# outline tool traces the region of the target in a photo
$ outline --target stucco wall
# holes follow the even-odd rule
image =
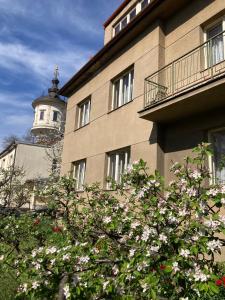
[[[16,154],[15,166],[22,167],[25,172],[25,180],[30,180],[41,177],[44,178],[48,177],[50,173],[51,169],[51,163],[48,159],[46,155],[46,149],[47,148],[33,145],[18,144]]]
[[[131,161],[141,158],[145,159],[152,170],[159,167],[169,180],[167,170],[171,160],[182,157],[191,152],[191,148],[204,138],[203,130],[196,131],[195,124],[185,120],[190,128],[187,135],[183,134],[186,124],[182,127],[169,125],[165,128],[166,132],[163,136],[162,146],[157,143],[158,137],[153,138],[155,131],[153,123],[139,118],[138,113],[143,107],[144,79],[166,64],[176,59],[197,46],[203,41],[203,27],[225,10],[225,2],[221,0],[207,0],[203,1],[191,1],[189,5],[179,13],[177,13],[168,20],[159,20],[144,30],[142,34],[135,39],[104,68],[93,78],[71,96],[68,102],[66,127],[64,143],[62,173],[68,173],[71,167],[71,162],[85,158],[87,159],[86,182],[99,181],[103,183],[105,166],[105,157],[107,152],[131,145]],[[109,113],[111,80],[121,72],[133,64],[134,68],[134,100],[121,108]],[[79,130],[75,130],[77,104],[91,94],[91,107],[90,124]],[[177,150],[168,150],[176,142],[184,149]],[[207,119],[201,118],[203,124],[209,124]]]

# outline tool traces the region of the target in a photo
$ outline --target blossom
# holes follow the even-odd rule
[[[134,229],[136,229],[139,225],[140,227],[140,222],[138,221],[134,221],[136,222],[131,223],[131,228]]]
[[[159,235],[159,240],[163,242],[167,243],[167,239],[168,239],[166,235],[162,234]]]
[[[130,249],[129,253],[129,257],[133,257],[136,251],[135,249]]]
[[[46,254],[53,254],[58,251],[57,250],[57,249],[54,245],[53,247],[49,248],[46,249]]]
[[[192,171],[194,172],[190,174],[190,177],[196,180],[201,178],[201,174],[198,170],[194,170],[196,171]]]
[[[36,270],[39,270],[41,267],[42,266],[38,263],[36,263],[34,267],[35,267]]]
[[[178,262],[173,262],[172,267],[172,268],[175,273],[179,271],[180,270],[178,264]]]
[[[209,196],[216,196],[219,192],[219,190],[215,188],[212,188],[205,193]]]
[[[67,283],[63,288],[64,295],[67,300],[71,295],[70,291],[69,286]]]
[[[71,256],[69,255],[71,254],[66,254],[64,255],[63,255],[62,259],[63,261],[68,260],[69,260]]]
[[[186,249],[181,249],[180,254],[182,256],[186,258],[190,255],[190,251],[188,249],[184,250]]]
[[[158,246],[151,246],[150,249],[150,251],[154,252],[158,252],[160,247]]]
[[[219,279],[215,281],[215,283],[217,286],[221,286],[223,283],[224,282],[220,279]]]
[[[215,221],[211,219],[207,220],[205,220],[204,223],[204,225],[208,227],[213,229],[217,229],[217,228],[220,224],[220,222],[219,221]]]
[[[90,259],[88,256],[82,256],[84,257],[80,257],[79,260],[80,263],[88,263]]]
[[[4,255],[1,255],[0,257],[0,261],[4,260]]]
[[[103,290],[105,290],[109,283],[109,281],[107,281],[103,283]]]
[[[118,269],[117,265],[114,265],[112,269],[114,275],[117,275],[119,273],[119,269]]]
[[[211,240],[213,241],[209,241],[207,244],[207,246],[208,250],[213,252],[213,251],[221,249],[222,245],[222,243],[218,240]]]
[[[109,215],[107,218],[107,216],[103,218],[103,223],[105,224],[109,224],[112,220],[112,219]]]
[[[24,283],[21,288],[22,288],[22,292],[26,292],[28,288],[28,284],[26,283]]]
[[[32,284],[32,288],[35,289],[36,289],[41,285],[36,281],[35,280]]]

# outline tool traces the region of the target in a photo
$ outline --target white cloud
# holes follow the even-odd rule
[[[45,52],[38,51],[20,43],[0,43],[0,67],[4,68],[11,72],[24,74],[25,73],[29,73],[33,75],[38,77],[42,82],[46,84],[46,79],[49,80],[53,73],[54,66],[58,65],[60,69],[60,78],[67,79],[74,74],[76,70],[82,66],[86,61],[90,53],[88,50],[79,49],[79,47],[71,49],[67,49],[63,47],[59,52],[59,50],[55,51]]]
[[[29,108],[31,107],[31,103],[34,97],[32,94],[26,93],[20,93],[14,92],[16,93],[10,92],[0,92],[0,104],[3,109],[4,105],[5,107],[10,108],[10,107],[15,108]]]

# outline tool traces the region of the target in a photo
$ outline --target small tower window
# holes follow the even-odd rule
[[[56,122],[58,121],[58,111],[53,111],[53,121]]]
[[[44,120],[44,118],[45,110],[40,110],[40,115],[39,120]]]

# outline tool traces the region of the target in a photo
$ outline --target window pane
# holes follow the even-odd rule
[[[132,70],[130,76],[130,97],[129,101],[131,101],[133,98],[133,89],[134,75],[134,70]]]
[[[76,189],[79,190],[83,190],[84,181],[85,175],[85,170],[86,162],[84,161],[79,161],[81,162],[74,163],[74,177],[76,180]]]
[[[220,182],[225,183],[225,162],[224,164],[225,156],[225,130],[223,131],[214,132],[212,135],[212,141],[214,153],[214,175],[216,180]]]
[[[118,107],[119,107],[119,101],[120,85],[120,80],[117,80],[114,84],[114,94],[113,109],[114,109]]]
[[[129,162],[130,152],[129,148],[128,150],[124,151],[123,150],[109,155],[109,165],[108,176],[114,180],[118,183],[121,183],[122,174],[123,174]],[[110,184],[108,187],[110,188]]]
[[[119,33],[120,31],[120,22],[119,24],[115,26],[114,31],[115,35]]]
[[[121,28],[122,30],[125,26],[126,28],[127,22],[127,17],[125,17],[121,22]]]
[[[79,127],[81,127],[89,123],[90,109],[90,100],[87,101],[83,103],[79,106]]]
[[[40,112],[40,119],[39,117],[40,120],[44,120],[44,112],[46,111],[42,110]]]
[[[148,0],[143,0],[141,3],[141,10],[145,8],[148,4]]]
[[[130,12],[130,21],[131,21],[135,18],[136,14],[136,8],[134,9]]]
[[[214,65],[224,60],[224,47],[223,34],[219,35],[217,34],[222,33],[222,23],[221,23],[216,26],[212,28],[207,31],[207,40],[212,39],[210,43],[209,41],[209,45],[211,48],[209,53],[211,53],[211,64]]]
[[[128,102],[129,101],[128,97],[129,85],[129,73],[127,74],[123,77],[123,89],[122,91],[123,95],[122,100],[123,98],[122,103],[123,104],[124,104]]]
[[[53,113],[53,121],[57,122],[58,120],[58,113],[59,112],[55,111]]]

